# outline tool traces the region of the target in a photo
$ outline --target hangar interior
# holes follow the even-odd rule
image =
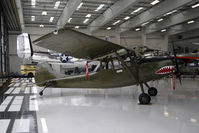
[[[152,98],[150,105],[139,105],[137,99],[141,91],[138,85],[108,89],[97,89],[47,88],[43,96],[39,96],[38,93],[43,88],[36,85],[33,75],[24,76],[21,71],[23,64],[32,64],[35,60],[24,58],[19,58],[17,51],[17,36],[23,33],[29,33],[32,42],[48,33],[59,34],[59,29],[64,28],[70,28],[75,30],[128,48],[141,47],[147,47],[151,49],[160,50],[173,54],[173,46],[177,54],[197,53],[199,46],[199,0],[0,0],[0,35],[1,39],[0,46],[0,90],[1,94],[0,99],[0,129],[1,133],[12,132],[30,132],[35,133],[66,132],[75,133],[79,132],[96,133],[128,133],[134,131],[143,133],[147,131],[170,133],[172,132],[183,133],[191,132],[196,133],[199,131],[199,110],[198,106],[199,97],[198,80],[199,70],[198,59],[186,63],[186,65],[181,66],[181,74],[182,86],[176,76],[176,88],[174,92],[172,89],[172,79],[168,77],[155,81],[150,81],[148,85],[157,87],[159,92],[157,96]],[[34,62],[39,62],[43,57],[43,61],[49,61],[40,53],[51,53],[56,60],[60,53],[32,44],[34,53],[40,54]],[[70,65],[64,65],[60,63],[50,64],[54,71],[69,74],[72,70],[69,71]]]

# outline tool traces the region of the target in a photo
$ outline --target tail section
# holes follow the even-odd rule
[[[30,58],[33,54],[33,50],[31,41],[30,36],[28,33],[23,33],[17,36],[17,53],[18,57],[23,58]]]
[[[46,83],[50,80],[56,78],[56,77],[53,73],[52,67],[46,62],[42,62],[44,63],[38,63],[36,69],[35,77],[35,81],[38,86],[45,86]]]

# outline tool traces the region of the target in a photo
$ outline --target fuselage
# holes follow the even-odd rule
[[[108,69],[104,69],[101,65],[98,71],[94,72],[90,72],[87,79],[84,74],[70,76],[60,77],[54,73],[53,72],[53,71],[47,63],[42,64],[38,64],[36,73],[35,78],[36,84],[39,86],[44,86],[46,82],[47,82],[51,83],[49,87],[71,88],[112,88],[126,86],[133,85],[159,79],[169,74],[170,73],[157,74],[156,72],[163,67],[172,65],[172,61],[170,60],[164,60],[160,61],[157,61],[138,64],[132,65],[134,64],[132,64],[128,66],[128,71],[127,69],[123,67],[119,68],[115,68],[113,67]]]

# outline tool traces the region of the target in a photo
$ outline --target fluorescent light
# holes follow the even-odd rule
[[[177,12],[177,10],[173,10],[173,11],[167,13],[163,16],[167,16],[176,12]]]
[[[59,1],[57,1],[54,6],[54,9],[58,9],[59,6],[61,2]]]
[[[82,1],[77,8],[76,10],[78,10],[82,7],[83,3]]]
[[[107,27],[107,30],[110,30],[111,28],[112,27]]]
[[[162,29],[161,32],[165,32],[166,30],[167,29]]]
[[[43,10],[42,15],[47,15],[47,13],[48,12],[44,11]]]
[[[195,23],[194,22],[196,21],[192,20],[187,22],[189,24]]]
[[[36,4],[36,0],[31,0],[31,6],[35,8]]]
[[[91,17],[91,14],[87,14],[86,16],[87,18]]]
[[[140,28],[136,28],[135,31],[140,31]]]
[[[76,29],[80,28],[78,27],[80,26],[75,26]]]
[[[127,20],[131,17],[127,16],[123,19],[126,20]]]
[[[155,0],[149,4],[154,5],[155,5],[160,2],[159,0]]]
[[[115,25],[119,23],[120,21],[121,20],[118,20],[112,24]]]
[[[143,26],[144,26],[148,24],[150,22],[146,22],[142,24],[140,25]]]
[[[138,12],[144,8],[142,7],[140,7],[138,8],[131,13],[132,14],[133,14],[137,12]]]
[[[87,23],[89,19],[85,19],[83,22],[83,23]]]
[[[53,22],[54,18],[55,17],[50,17],[50,18],[49,22]]]
[[[72,19],[73,18],[69,18],[68,23],[70,23]]]
[[[31,16],[31,21],[35,21],[35,16]]]
[[[39,26],[42,28],[45,26],[42,24]]]
[[[99,11],[100,9],[104,7],[104,4],[100,4],[95,11]]]
[[[161,18],[156,21],[160,22],[164,20],[165,19]]]
[[[194,5],[193,4],[192,8],[195,8],[199,6],[199,3]]]

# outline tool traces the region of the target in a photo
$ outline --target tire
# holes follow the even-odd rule
[[[140,104],[146,105],[150,103],[151,99],[149,95],[145,93],[141,93],[143,94],[140,94],[139,99]]]
[[[154,87],[152,87],[148,89],[148,94],[151,96],[156,96],[158,92],[156,88]]]
[[[33,77],[33,73],[32,72],[28,73],[27,77],[28,76],[29,77]]]

